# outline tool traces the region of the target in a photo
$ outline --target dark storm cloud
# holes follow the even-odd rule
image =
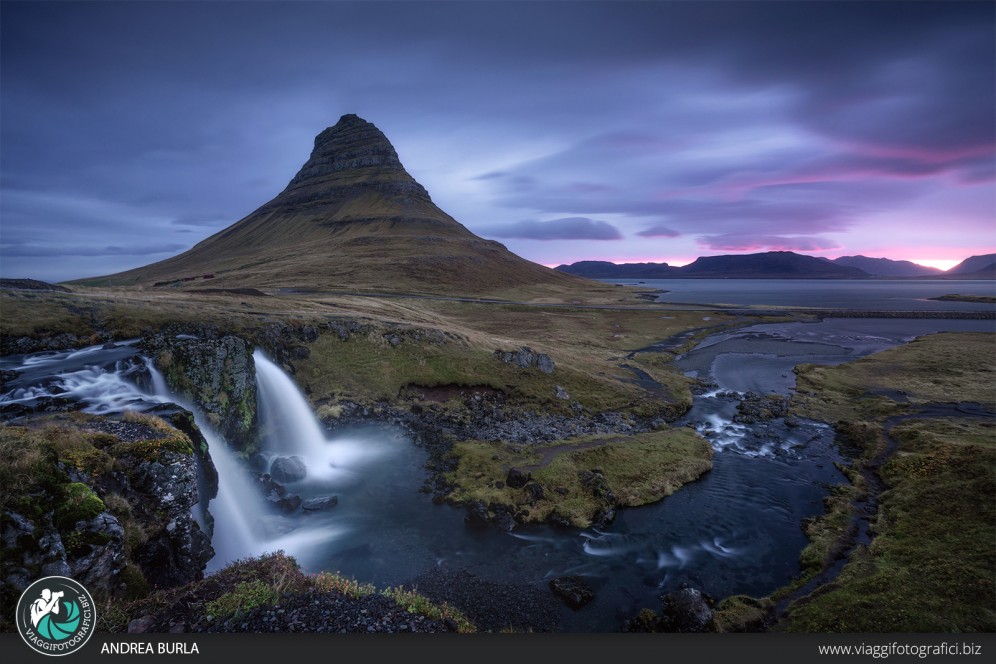
[[[24,257],[71,256],[101,257],[108,256],[146,256],[158,254],[170,254],[186,249],[187,245],[171,243],[164,244],[138,245],[91,247],[78,247],[64,246],[47,247],[24,245],[6,245],[2,247],[3,255],[16,258]]]
[[[789,238],[806,233],[845,232],[857,244],[882,230],[864,219],[885,209],[903,209],[948,186],[991,187],[994,177],[994,6],[990,3],[890,2],[562,2],[532,3],[476,2],[14,3],[0,3],[0,142],[0,232],[4,246],[65,247],[135,247],[193,229],[192,241],[241,218],[282,190],[310,153],[313,137],[344,113],[357,112],[387,133],[408,168],[442,207],[482,234],[482,219],[607,217],[616,233],[690,244],[692,237],[758,235]],[[61,260],[60,269],[79,277],[108,271],[106,260]],[[656,225],[676,234],[646,235]]]
[[[606,222],[582,217],[571,217],[547,221],[537,221],[525,220],[504,225],[493,226],[484,230],[487,235],[503,238],[514,238],[540,240],[621,240],[622,236],[618,229]]]

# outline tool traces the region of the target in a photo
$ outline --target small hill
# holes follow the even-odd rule
[[[63,292],[71,292],[69,289],[62,286],[38,280],[25,278],[23,279],[0,279],[0,289],[29,290],[33,290]]]
[[[893,260],[885,258],[873,258],[860,255],[854,256],[842,256],[831,261],[838,265],[853,267],[860,269],[874,276],[891,277],[909,277],[934,276],[944,273],[939,269],[921,265],[905,260]]]
[[[578,279],[515,256],[500,243],[478,237],[435,205],[426,190],[406,172],[389,140],[376,126],[350,113],[317,136],[310,157],[281,193],[241,220],[173,258],[118,274],[76,281],[81,285],[156,288],[287,288],[452,294],[479,294],[520,287],[541,286],[584,286]]]
[[[978,255],[970,257],[948,270],[945,275],[960,275],[965,278],[972,278],[967,275],[974,273],[981,275],[975,278],[992,278],[996,273],[996,254],[990,253],[991,254]]]
[[[674,276],[675,268],[671,267],[666,263],[631,263],[617,264],[605,261],[579,261],[574,263],[556,266],[555,270],[587,278],[602,279],[653,279],[668,278]]]
[[[677,269],[676,277],[691,278],[839,278],[843,279],[866,278],[870,276],[867,272],[857,268],[835,264],[831,261],[786,251],[773,251],[753,254],[701,257],[689,264]]]

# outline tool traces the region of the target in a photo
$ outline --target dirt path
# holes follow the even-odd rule
[[[568,444],[554,446],[543,449],[540,461],[535,464],[520,466],[522,470],[535,470],[548,466],[553,460],[557,456],[562,453],[594,448],[610,444],[621,443],[625,441],[625,437],[613,437],[615,438],[598,439],[572,445]]]

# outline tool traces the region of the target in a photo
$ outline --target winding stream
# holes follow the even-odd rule
[[[307,571],[334,570],[380,586],[402,584],[429,570],[468,571],[485,580],[542,586],[553,576],[582,574],[597,591],[596,599],[578,612],[562,607],[560,631],[612,631],[643,607],[658,608],[660,594],[689,583],[715,598],[740,593],[764,596],[799,574],[798,555],[807,542],[800,525],[806,518],[820,513],[828,485],[846,481],[833,464],[843,461],[826,424],[775,419],[749,425],[733,422],[741,392],[789,394],[795,383],[792,367],[799,363],[841,363],[936,331],[992,331],[992,321],[864,319],[832,319],[817,323],[784,323],[757,325],[709,337],[675,363],[683,372],[716,382],[717,388],[696,397],[692,410],[677,424],[696,428],[714,447],[714,469],[658,504],[619,511],[616,521],[604,529],[566,530],[540,526],[521,527],[511,533],[466,529],[463,509],[435,504],[421,491],[426,452],[412,444],[401,430],[369,424],[329,435],[321,429],[305,399],[282,371],[257,352],[256,359],[262,421],[264,462],[270,465],[280,456],[298,455],[305,461],[309,475],[286,486],[304,499],[335,495],[339,504],[332,510],[284,514],[266,503],[246,471],[202,421],[219,472],[221,490],[209,507],[216,520],[212,571],[239,557],[279,549],[295,556]],[[0,368],[19,372],[0,403],[32,405],[52,397],[83,401],[88,412],[109,413],[128,408],[145,409],[170,399],[161,378],[130,344],[0,359]]]

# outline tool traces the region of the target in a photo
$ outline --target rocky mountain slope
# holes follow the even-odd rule
[[[518,257],[499,243],[478,237],[435,205],[426,190],[406,172],[389,140],[376,126],[350,113],[317,136],[309,159],[280,194],[240,221],[197,244],[187,252],[161,262],[125,272],[75,282],[87,285],[198,289],[238,288],[400,291],[420,293],[476,294],[537,285],[574,286],[574,278]]]

